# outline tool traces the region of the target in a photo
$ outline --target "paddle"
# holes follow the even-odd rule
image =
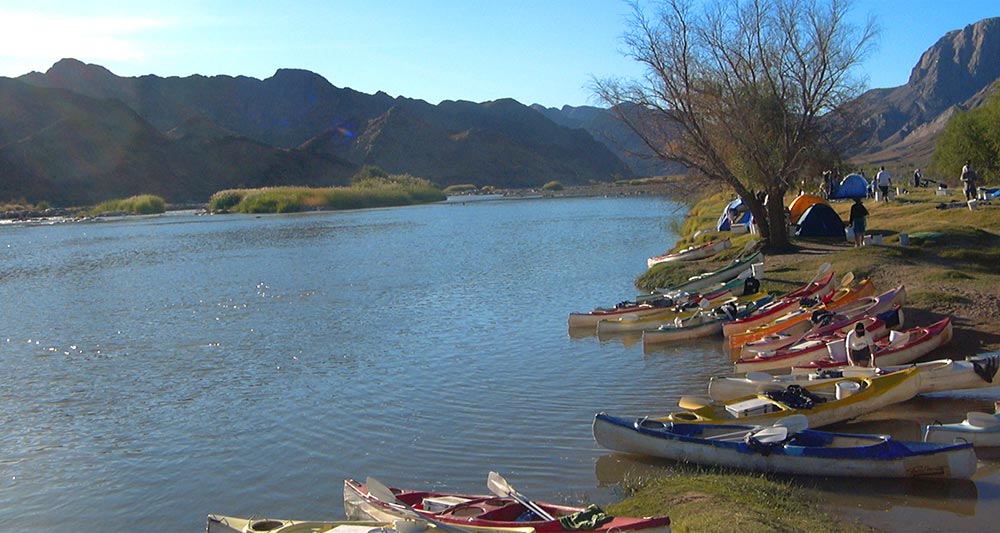
[[[829,272],[832,267],[831,263],[825,261],[819,268],[816,275],[805,285],[809,286],[814,283],[824,275]]]
[[[852,271],[845,274],[840,283],[840,287],[847,287],[854,281],[855,277]]]
[[[367,477],[366,484],[369,495],[394,508],[404,512],[405,515],[431,524],[445,532],[452,533],[471,533],[470,531],[453,525],[438,521],[420,513],[410,506],[399,500],[391,490],[385,485],[371,477]]]
[[[681,409],[690,410],[696,410],[707,406],[711,404],[712,400],[707,398],[695,396],[682,396],[678,401],[678,405]]]
[[[540,517],[547,521],[553,521],[555,518],[535,503],[515,490],[501,475],[491,470],[488,475],[487,485],[490,491],[499,496],[506,497],[510,497],[520,503]]]
[[[769,426],[758,426],[748,431],[744,430],[724,434],[716,435],[709,438],[712,440],[734,440],[734,437],[741,439],[751,436],[763,443],[778,442],[785,440],[788,434],[794,434],[808,429],[808,418],[802,414],[796,414],[779,419]],[[768,440],[762,440],[762,437]]]

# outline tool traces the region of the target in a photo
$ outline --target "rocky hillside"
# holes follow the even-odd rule
[[[927,162],[932,154],[936,137],[954,113],[980,104],[1000,76],[1000,18],[990,18],[948,33],[923,54],[912,70],[907,84],[895,88],[870,90],[863,95],[850,107],[853,115],[861,118],[862,127],[857,136],[845,141],[845,151],[856,160],[875,163],[899,161]]]
[[[163,194],[171,201],[203,201],[218,188],[264,184],[340,185],[362,165],[376,165],[391,173],[408,173],[429,179],[443,186],[464,182],[502,187],[535,187],[555,179],[571,185],[631,176],[631,170],[611,151],[585,131],[558,125],[534,110],[509,99],[486,103],[446,102],[437,105],[382,93],[370,95],[334,86],[322,77],[308,71],[283,69],[267,80],[225,76],[157,77],[118,77],[105,68],[66,58],[44,73],[31,73],[14,80],[2,79],[0,98],[17,98],[17,105],[0,108],[0,123],[14,124],[0,133],[0,168],[7,168],[8,197],[57,202],[85,202],[139,191]],[[73,144],[88,145],[86,153],[97,160],[79,166],[72,161]],[[53,139],[47,129],[65,129],[67,121],[104,127],[99,131],[80,127]],[[48,144],[34,143],[44,136]],[[101,111],[112,106],[116,113]]]

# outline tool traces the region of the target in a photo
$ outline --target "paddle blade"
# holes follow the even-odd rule
[[[855,277],[852,271],[845,274],[840,283],[840,287],[847,287],[854,281]]]
[[[787,427],[773,426],[771,427],[766,427],[760,430],[751,433],[747,436],[751,436],[760,443],[765,444],[781,442],[787,439],[789,432]]]
[[[487,486],[490,491],[496,495],[505,497],[510,496],[513,491],[512,487],[509,484],[501,475],[491,470],[488,475]]]
[[[681,409],[690,410],[696,410],[708,406],[713,402],[710,399],[696,396],[683,396],[678,400],[678,405]]]
[[[829,272],[832,267],[832,264],[828,262],[823,262],[825,263],[821,264],[816,274],[806,285],[809,285],[815,282],[828,272]]]
[[[773,427],[781,427],[786,429],[790,433],[797,433],[808,429],[809,425],[808,417],[803,414],[795,414],[777,420],[773,425]]]
[[[381,501],[388,503],[396,503],[397,499],[394,493],[388,487],[372,477],[368,477],[366,480],[366,486],[370,495]]]

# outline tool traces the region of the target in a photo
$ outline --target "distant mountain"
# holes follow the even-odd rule
[[[253,187],[284,184],[321,185],[345,183],[356,170],[356,166],[332,156],[311,154],[298,150],[279,149],[239,136],[215,135],[209,138],[187,135],[175,140],[155,128],[122,102],[114,99],[98,99],[65,90],[41,88],[0,77],[0,190],[7,199],[35,202],[45,200],[58,205],[92,204],[106,199],[144,193],[160,195],[174,202],[205,202],[214,191],[235,186]]]
[[[846,154],[859,161],[878,163],[901,161],[924,163],[930,160],[938,135],[956,111],[980,105],[993,88],[994,83],[1000,76],[1000,18],[989,18],[946,34],[924,53],[912,70],[907,84],[894,88],[869,90],[848,107],[852,115],[861,118],[861,127],[856,136],[844,141]]]
[[[582,129],[588,132],[597,140],[604,144],[630,167],[633,173],[639,176],[654,176],[680,174],[685,172],[684,168],[680,165],[665,162],[656,158],[639,137],[616,117],[612,111],[606,108],[586,106],[577,107],[565,106],[559,109],[542,107],[536,104],[531,107],[553,121],[566,127]]]
[[[207,195],[221,188],[259,183],[342,184],[360,165],[376,165],[391,173],[410,173],[445,185],[465,183],[503,187],[535,187],[554,179],[573,185],[631,175],[631,170],[614,153],[583,130],[560,126],[532,109],[509,99],[483,103],[445,102],[435,106],[422,101],[337,88],[318,75],[307,71],[283,69],[267,80],[224,76],[157,77],[118,77],[103,67],[65,58],[43,74],[35,72],[4,82],[4,87],[21,95],[22,105],[31,108],[30,100],[54,93],[73,101],[73,113],[83,116],[104,105],[130,112],[129,120],[116,125],[124,114],[105,117],[109,131],[144,131],[144,137],[104,136],[77,130],[49,146],[57,160],[65,152],[59,144],[74,141],[92,144],[97,153],[127,152],[132,166],[96,165],[77,167],[72,182],[98,181],[98,186],[54,192],[68,180],[43,181],[56,171],[35,172],[27,159],[10,159],[8,166],[24,183],[17,190],[29,200],[84,201],[146,187],[144,191],[165,194],[172,200],[207,199]],[[45,117],[11,131],[11,140],[27,138],[63,119],[54,105]],[[165,153],[171,165],[150,164],[141,176],[132,174],[151,152]],[[8,121],[16,108],[0,108],[0,123]],[[43,148],[38,147],[32,157],[42,157]],[[0,153],[7,148],[0,137]]]

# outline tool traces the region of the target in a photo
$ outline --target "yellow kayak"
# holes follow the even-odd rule
[[[920,385],[919,369],[910,367],[904,370],[873,377],[848,377],[810,385],[770,383],[763,385],[757,394],[738,398],[725,402],[716,402],[706,399],[682,398],[680,403],[683,410],[652,420],[679,423],[768,425],[783,417],[795,414],[805,414],[809,421],[809,427],[819,427],[847,420],[890,405],[908,400],[918,394]]]

